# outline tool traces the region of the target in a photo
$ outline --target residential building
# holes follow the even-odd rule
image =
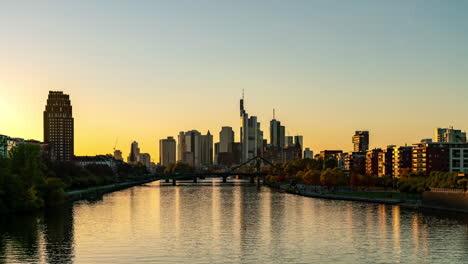
[[[113,171],[117,171],[118,165],[120,163],[122,163],[122,161],[116,159],[109,154],[109,155],[86,156],[76,156],[73,162],[78,166],[84,168],[91,165],[103,166],[107,166],[111,168]]]
[[[160,157],[159,161],[160,165],[167,167],[171,164],[175,164],[176,162],[176,140],[172,137],[167,137],[167,139],[161,139],[159,143],[159,151]]]
[[[336,158],[338,154],[339,155],[343,154],[343,151],[341,150],[322,150],[324,151],[320,151],[320,158],[325,159],[332,158]]]
[[[378,153],[378,177],[392,177],[393,175],[393,151],[396,146],[392,145],[389,146]]]
[[[393,177],[395,178],[399,178],[404,175],[408,173],[412,170],[412,147],[410,146],[402,146],[400,147],[394,147],[393,150],[392,162],[393,164]]]
[[[359,152],[366,153],[369,149],[369,131],[356,131],[354,137],[353,135],[352,139],[354,146],[354,152]]]
[[[468,144],[461,144],[457,146],[452,145],[450,148],[449,171],[452,172],[468,172]]]
[[[435,131],[435,140],[436,142],[455,143],[467,143],[467,139],[466,132],[462,132],[461,130],[453,129],[453,127],[449,127],[451,128],[436,128]]]
[[[65,94],[60,91],[50,91],[48,97],[46,107],[44,113],[44,141],[48,146],[50,150],[50,159],[61,162],[67,162],[72,161],[74,154],[74,120],[72,114],[72,107],[69,95]]]
[[[348,171],[359,174],[364,175],[366,172],[366,153],[360,152],[349,152],[345,157],[345,170]]]
[[[433,143],[420,142],[422,143],[415,144],[412,150],[412,172],[418,174],[422,174],[425,176],[429,176],[432,171],[449,171],[450,148],[449,144],[433,142]]]
[[[379,172],[379,154],[383,152],[382,149],[378,148],[376,149],[368,150],[366,153],[366,176],[378,176]]]
[[[332,156],[337,162],[337,167],[342,170],[346,170],[346,161],[348,154],[349,153],[339,153],[337,154]]]
[[[44,143],[36,140],[25,140],[22,138],[14,138],[4,135],[0,135],[0,157],[8,157],[9,154],[13,148],[22,144],[28,143],[29,144],[39,145],[40,146],[43,153],[44,154],[48,155],[48,148],[47,144]]]

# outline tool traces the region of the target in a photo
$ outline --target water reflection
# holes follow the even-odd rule
[[[0,221],[0,263],[73,263],[73,217],[72,206],[56,208],[52,211],[47,211],[42,214],[32,215],[21,215],[4,217]]]
[[[468,256],[468,219],[465,215],[406,210],[395,206],[315,199],[275,192],[263,187],[259,192],[253,185],[237,183],[226,185],[208,180],[198,184],[182,183],[176,187],[155,183],[105,195],[98,200],[77,202],[72,206],[57,209],[32,216],[4,217],[0,219],[0,263],[322,263],[462,263]]]

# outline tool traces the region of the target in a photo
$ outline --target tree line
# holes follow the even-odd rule
[[[270,174],[266,178],[266,182],[271,185],[275,185],[292,182],[310,185],[318,185],[330,187],[361,187],[365,188],[374,187],[380,187],[397,189],[402,192],[413,193],[420,193],[431,188],[462,188],[466,189],[468,186],[468,178],[458,176],[458,172],[431,172],[428,177],[413,173],[409,171],[405,173],[399,178],[370,176],[362,174],[356,171],[344,171],[338,168],[336,160],[319,158],[317,159],[305,159],[279,164],[265,171]]]
[[[54,206],[63,203],[65,199],[65,191],[76,189],[81,189],[131,180],[135,177],[149,173],[144,165],[140,164],[133,166],[123,163],[119,164],[116,171],[105,165],[89,165],[84,168],[77,166],[72,163],[54,163],[45,158],[40,146],[32,144],[23,144],[13,148],[9,153],[7,157],[0,157],[0,214],[5,213],[37,210],[46,207]]]

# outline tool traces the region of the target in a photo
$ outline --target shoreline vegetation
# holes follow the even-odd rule
[[[0,214],[23,213],[33,212],[63,204],[73,198],[68,197],[78,194],[91,193],[98,193],[104,190],[115,188],[116,190],[124,186],[133,186],[150,179],[145,176],[148,172],[145,166],[141,165],[132,166],[125,163],[119,164],[115,170],[105,165],[89,165],[83,168],[71,163],[54,163],[47,160],[44,156],[40,147],[33,144],[21,144],[11,150],[8,157],[4,158],[0,157]]]
[[[22,144],[12,149],[7,159],[0,157],[0,214],[4,214],[35,211],[63,204],[68,201],[84,198],[88,195],[98,195],[141,184],[155,180],[147,176],[148,172],[145,166],[141,165],[132,166],[125,163],[119,164],[115,170],[105,165],[89,165],[84,168],[77,166],[72,163],[51,163],[44,157],[40,147],[32,144]],[[353,170],[346,172],[338,168],[335,159],[304,159],[275,165],[267,169],[264,183],[270,187],[305,196],[320,198],[398,204],[416,208],[425,207],[421,204],[423,193],[431,188],[455,188],[467,190],[468,179],[459,177],[456,172],[433,172],[427,177],[406,171],[398,180],[390,177],[379,177],[367,176],[358,171]],[[175,172],[185,172],[191,169],[180,165],[165,170]],[[437,209],[452,210],[446,206]]]
[[[401,178],[380,177],[365,175],[364,172],[354,169],[346,172],[338,168],[335,159],[322,159],[305,159],[276,165],[276,168],[272,168],[266,171],[269,175],[265,177],[265,184],[271,188],[294,194],[310,197],[326,199],[356,201],[398,205],[409,208],[420,209],[432,209],[468,213],[468,209],[463,209],[447,206],[438,206],[423,203],[424,193],[429,191],[433,188],[446,188],[459,189],[466,192],[468,181],[465,177],[459,177],[457,172],[431,172],[429,176],[413,173],[408,170],[403,170]]]

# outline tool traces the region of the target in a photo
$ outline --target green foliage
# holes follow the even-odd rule
[[[458,182],[459,178],[457,172],[432,172],[429,176],[426,181],[426,187],[447,188],[458,188],[462,187]]]
[[[65,185],[61,179],[57,178],[48,178],[45,185],[43,189],[45,204],[48,206],[53,206],[58,205],[63,203],[65,199],[65,193],[64,191]]]
[[[401,192],[410,193],[421,193],[425,191],[425,182],[426,182],[425,178],[421,177],[408,177],[410,178],[401,181],[400,184],[399,189]]]
[[[10,150],[10,172],[20,177],[21,181],[28,186],[31,186],[44,183],[44,177],[43,170],[46,168],[41,155],[41,150],[40,146],[31,144],[22,144]]]
[[[328,168],[321,173],[320,179],[320,183],[325,186],[330,187],[338,185],[341,186],[348,185],[348,184],[347,180],[343,171],[337,168],[332,169]]]
[[[45,162],[40,147],[33,144],[22,144],[12,149],[7,158],[0,157],[0,213],[7,213],[17,211],[37,210],[45,206],[51,206],[62,204],[65,199],[65,190],[85,188],[113,183],[113,182],[127,180],[129,176],[140,176],[148,173],[147,168],[143,165],[131,166],[127,164],[121,164],[118,168],[117,174],[109,166],[97,165],[91,165],[84,168],[79,167],[71,163],[59,163]]]

